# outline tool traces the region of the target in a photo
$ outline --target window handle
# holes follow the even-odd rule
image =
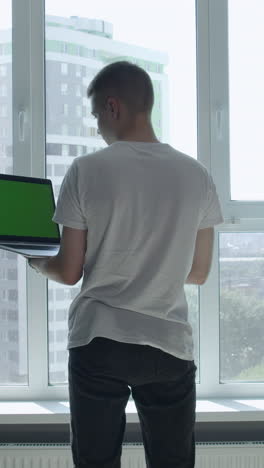
[[[236,216],[231,216],[231,218],[226,218],[224,221],[226,225],[236,225],[241,224],[240,218],[234,217]]]
[[[26,112],[24,111],[20,111],[18,115],[18,120],[19,140],[20,142],[24,142],[25,140],[25,128],[26,116]]]
[[[223,120],[223,107],[219,107],[216,111],[215,115],[216,117],[216,132],[217,138],[218,140],[222,140]]]

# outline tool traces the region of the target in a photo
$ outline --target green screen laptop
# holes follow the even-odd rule
[[[55,204],[52,184],[49,179],[34,178],[0,174],[0,248],[12,251],[31,257],[43,257],[56,255],[59,249],[60,239],[60,233],[58,225],[52,219],[55,209]]]

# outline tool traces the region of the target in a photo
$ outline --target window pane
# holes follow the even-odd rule
[[[263,317],[264,311],[264,233],[244,233],[220,233],[220,240],[220,360],[220,381],[264,381],[264,366],[263,347],[264,325]]]
[[[229,22],[229,90],[230,112],[230,158],[231,180],[231,199],[236,200],[264,200],[263,172],[264,168],[263,153],[263,121],[264,91],[263,87],[264,77],[264,57],[263,53],[264,33],[264,0],[229,0],[228,6]]]
[[[105,143],[98,134],[96,122],[92,117],[90,103],[86,96],[87,87],[97,72],[109,63],[121,60],[129,60],[144,68],[150,75],[154,87],[155,101],[152,117],[153,125],[158,138],[197,159],[196,69],[196,45],[195,0],[184,2],[177,0],[173,2],[166,0],[161,6],[153,9],[153,2],[149,0],[144,2],[137,0],[127,12],[129,5],[119,0],[110,2],[100,1],[89,4],[88,11],[86,3],[81,0],[66,3],[60,0],[46,0],[46,117],[47,163],[57,195],[57,188],[61,184],[63,176],[62,172],[72,163],[73,157],[85,154],[84,143],[90,152],[106,147]],[[50,383],[61,383],[67,380],[67,363],[61,361],[63,354],[57,352],[66,349],[66,341],[58,341],[54,333],[54,342],[50,344]],[[49,311],[54,312],[63,306],[67,311],[73,298],[66,292],[72,288],[64,288],[63,299],[57,299],[56,292],[62,287],[49,281],[49,294],[54,293],[49,302]],[[198,330],[198,309],[197,294],[190,288],[190,299],[193,305],[191,313],[195,329]],[[63,330],[67,326],[56,322],[56,314],[53,314],[53,321],[49,321],[50,331]],[[151,22],[145,23],[151,9]],[[65,145],[69,148],[68,154],[64,151]],[[196,352],[198,357],[198,343],[196,339]],[[65,104],[69,112],[65,114]]]
[[[8,251],[0,250],[0,385],[23,385],[28,384],[27,349],[27,325],[26,302],[26,287],[25,283],[26,271],[26,263],[24,258]],[[0,5],[0,123],[0,173],[13,174],[12,137],[12,19],[11,8],[12,4],[11,0],[1,0]]]

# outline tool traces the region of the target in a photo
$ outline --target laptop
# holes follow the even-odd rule
[[[43,257],[56,255],[58,253],[60,244],[60,233],[58,224],[52,221],[55,209],[55,202],[51,180],[47,179],[0,174],[0,249],[7,250],[30,257]]]

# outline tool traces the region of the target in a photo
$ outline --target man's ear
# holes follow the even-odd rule
[[[118,118],[120,111],[119,106],[120,108],[118,99],[111,97],[109,98],[108,99],[108,106],[111,113],[114,118]]]

